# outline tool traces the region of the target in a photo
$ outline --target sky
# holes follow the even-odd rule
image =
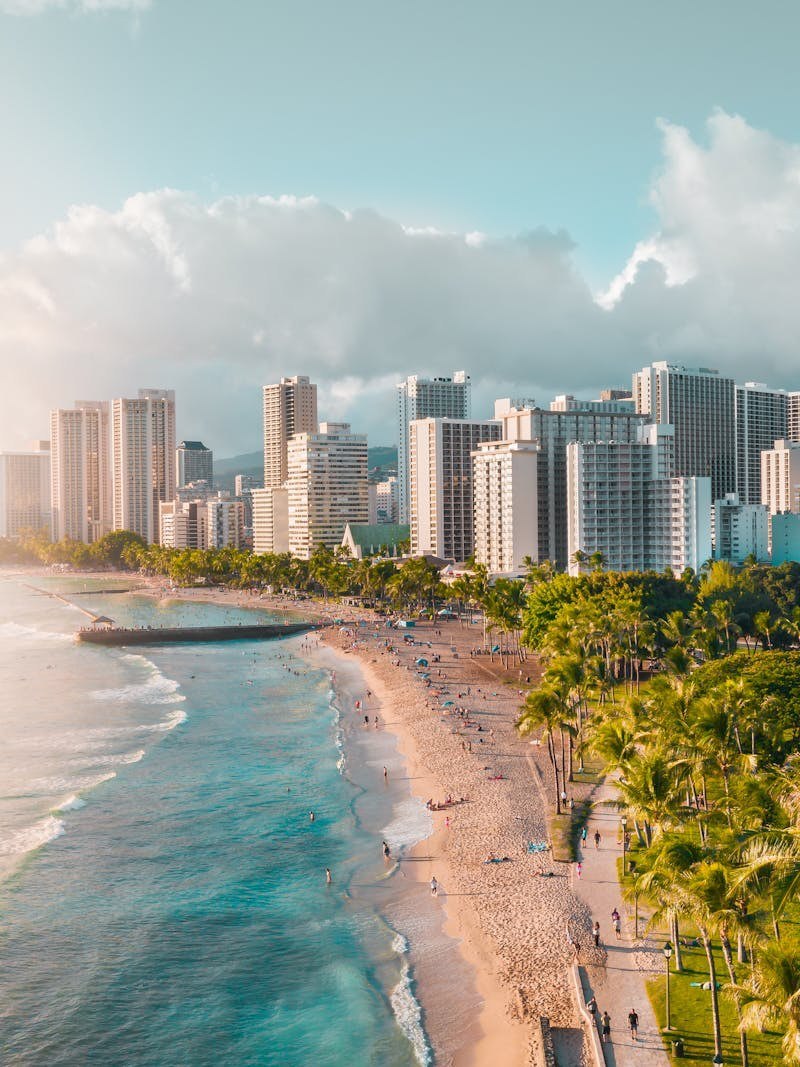
[[[800,390],[798,273],[800,269],[800,118],[796,54],[800,9],[795,3],[588,3],[337,0],[0,0],[0,385],[0,448],[16,448],[46,434],[49,408],[160,387],[178,391],[178,435],[202,439],[220,456],[259,448],[261,383],[304,372],[320,383],[320,416],[349,420],[376,445],[395,441],[393,384],[407,373],[440,374],[464,367],[474,378],[473,413],[488,416],[495,396],[593,395],[604,386],[627,386],[632,369],[664,357]]]

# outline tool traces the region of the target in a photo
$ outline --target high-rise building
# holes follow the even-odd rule
[[[50,414],[51,444],[51,524],[53,541],[67,538],[92,544],[112,529],[112,500],[110,458],[110,428],[109,405],[107,401],[77,401],[72,409],[53,409]]]
[[[207,519],[206,500],[182,500],[159,501],[159,543],[165,547],[180,549],[203,549],[207,547],[207,532],[206,525]]]
[[[455,371],[451,377],[424,378],[417,375],[410,376],[397,385],[398,417],[398,470],[399,522],[406,525],[410,522],[410,425],[412,421],[429,418],[469,419],[471,406],[470,377],[463,371]]]
[[[674,457],[674,427],[662,424],[641,427],[637,441],[572,441],[567,447],[569,573],[579,574],[584,565],[575,555],[580,552],[587,558],[599,553],[606,569],[616,571],[664,570],[668,566],[677,575],[690,566],[696,573],[711,554],[710,479],[672,476]]]
[[[183,487],[192,482],[203,481],[207,482],[209,486],[213,486],[213,452],[200,441],[183,440],[177,447],[176,454],[176,487]]]
[[[761,504],[761,452],[772,448],[774,440],[787,438],[788,422],[788,394],[783,390],[770,389],[762,383],[749,382],[736,386],[737,491],[739,500],[742,504]]]
[[[50,536],[50,461],[49,442],[39,441],[31,451],[9,452],[0,452],[0,538],[18,539],[21,534],[28,532],[38,533],[44,529]]]
[[[349,424],[322,422],[316,433],[305,432],[297,433],[288,441],[288,529],[290,550],[294,556],[309,559],[318,545],[325,545],[333,549],[340,545],[347,522],[368,523],[367,436],[352,433]]]
[[[710,476],[712,497],[716,499],[736,490],[736,420],[735,384],[732,378],[723,377],[715,370],[704,368],[691,368],[665,362],[656,362],[633,375],[633,396],[637,412],[646,414],[653,423],[674,425],[675,430],[674,473],[679,476]]]
[[[744,503],[740,501],[738,494],[728,494],[723,498],[715,501],[713,505],[714,513],[714,559],[724,560],[737,565],[741,564],[749,557],[754,557],[759,562],[769,561],[769,514],[765,505]]]
[[[253,552],[260,554],[277,554],[289,552],[288,499],[288,490],[282,486],[250,489],[252,497],[253,517]]]
[[[525,558],[538,559],[538,473],[539,443],[524,441],[494,441],[481,443],[472,457],[474,512],[474,554],[477,562],[485,565],[491,574],[517,574],[523,572]]]
[[[287,451],[289,439],[295,434],[304,433],[315,434],[318,428],[317,411],[317,386],[304,376],[282,377],[279,383],[263,386],[264,487],[282,486],[288,477],[288,464]]]
[[[787,436],[789,440],[796,441],[800,441],[800,392],[792,392],[788,394],[787,409]]]
[[[112,403],[113,526],[115,530],[129,530],[138,534],[150,544],[159,540],[159,502],[173,500],[176,485],[175,462],[176,449],[175,428],[175,391],[144,389],[133,399],[116,398]]]
[[[787,512],[800,513],[800,442],[783,439],[774,441],[773,448],[761,452],[761,501],[767,508],[771,515]]]
[[[236,498],[242,501],[244,510],[243,527],[243,546],[253,548],[253,490],[261,487],[261,480],[255,476],[243,474],[237,474],[234,481],[235,489],[234,494]]]
[[[397,524],[399,520],[399,484],[396,476],[391,476],[386,479],[375,484],[375,522],[379,524]]]
[[[242,501],[219,497],[206,503],[206,535],[208,548],[223,548],[227,547],[238,548],[242,547],[244,532],[244,506]]]
[[[460,562],[472,557],[474,550],[474,521],[472,456],[481,442],[500,440],[502,424],[495,420],[474,420],[443,418],[413,420],[409,428],[411,544],[411,555],[429,554],[449,561]]]
[[[632,442],[637,440],[640,428],[646,423],[646,416],[617,409],[618,400],[592,402],[592,408],[556,411],[537,408],[532,401],[501,399],[495,403],[495,417],[503,422],[502,441],[536,442],[539,448],[537,460],[537,494],[529,503],[515,501],[515,509],[528,506],[536,512],[538,556],[532,556],[537,563],[549,560],[559,569],[566,570],[568,561],[567,540],[567,496],[566,449],[569,441],[605,441]]]
[[[557,395],[550,404],[550,411],[576,411],[610,413],[635,413],[635,405],[631,394],[624,394],[619,390],[605,390],[603,395],[597,400],[582,400],[568,394]]]

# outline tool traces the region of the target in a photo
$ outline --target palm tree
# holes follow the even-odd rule
[[[759,952],[752,977],[745,985],[736,987],[742,1009],[742,1025],[745,1029],[762,1031],[767,1027],[774,1027],[784,1032],[782,1044],[783,1052],[783,1062],[788,1065],[800,1064],[800,951],[797,947],[774,943],[767,946]]]
[[[528,693],[517,726],[523,737],[538,729],[542,728],[547,741],[548,752],[553,770],[555,782],[556,808],[557,814],[561,814],[561,789],[564,785],[565,777],[564,738],[565,708],[565,694],[552,687],[543,687]],[[557,729],[561,735],[561,782],[559,782],[559,767],[554,740],[554,734]]]

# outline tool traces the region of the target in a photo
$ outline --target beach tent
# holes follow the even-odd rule
[[[427,667],[429,664],[427,659],[421,657],[416,660],[416,665],[421,666]]]
[[[444,618],[456,618],[456,613],[455,613],[449,609],[443,608],[437,612],[437,616]]]
[[[412,620],[401,619],[397,621],[396,626],[398,628],[414,628],[416,623]]]

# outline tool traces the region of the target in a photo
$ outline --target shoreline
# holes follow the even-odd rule
[[[589,1062],[583,1028],[567,977],[573,954],[565,936],[567,928],[587,931],[583,943],[590,941],[588,912],[572,892],[569,866],[553,863],[549,853],[529,855],[525,843],[547,841],[544,807],[530,764],[534,761],[547,776],[548,768],[539,748],[521,740],[514,727],[520,696],[513,687],[515,675],[470,655],[470,645],[483,643],[477,629],[454,622],[420,622],[409,632],[386,630],[384,622],[369,609],[251,594],[237,590],[167,588],[162,580],[150,578],[135,593],[166,600],[215,603],[327,621],[346,617],[349,630],[333,625],[316,633],[322,644],[344,660],[352,656],[382,708],[382,728],[392,733],[407,770],[412,795],[441,802],[449,793],[468,801],[434,813],[434,833],[410,850],[402,864],[404,875],[421,884],[435,874],[440,883],[444,928],[471,970],[482,1005],[467,1029],[468,1039],[452,1061],[453,1067],[521,1067],[542,1062],[536,1032],[540,1015],[549,1017],[559,1057],[574,1065]],[[445,678],[421,679],[414,659],[437,655]],[[507,857],[507,862],[487,864],[489,856]],[[107,573],[85,578],[119,579],[119,575]],[[465,718],[455,717],[456,706],[465,707]],[[420,982],[419,995],[423,1005],[427,995]],[[435,697],[436,685],[447,691]],[[536,673],[532,662],[524,670]]]

